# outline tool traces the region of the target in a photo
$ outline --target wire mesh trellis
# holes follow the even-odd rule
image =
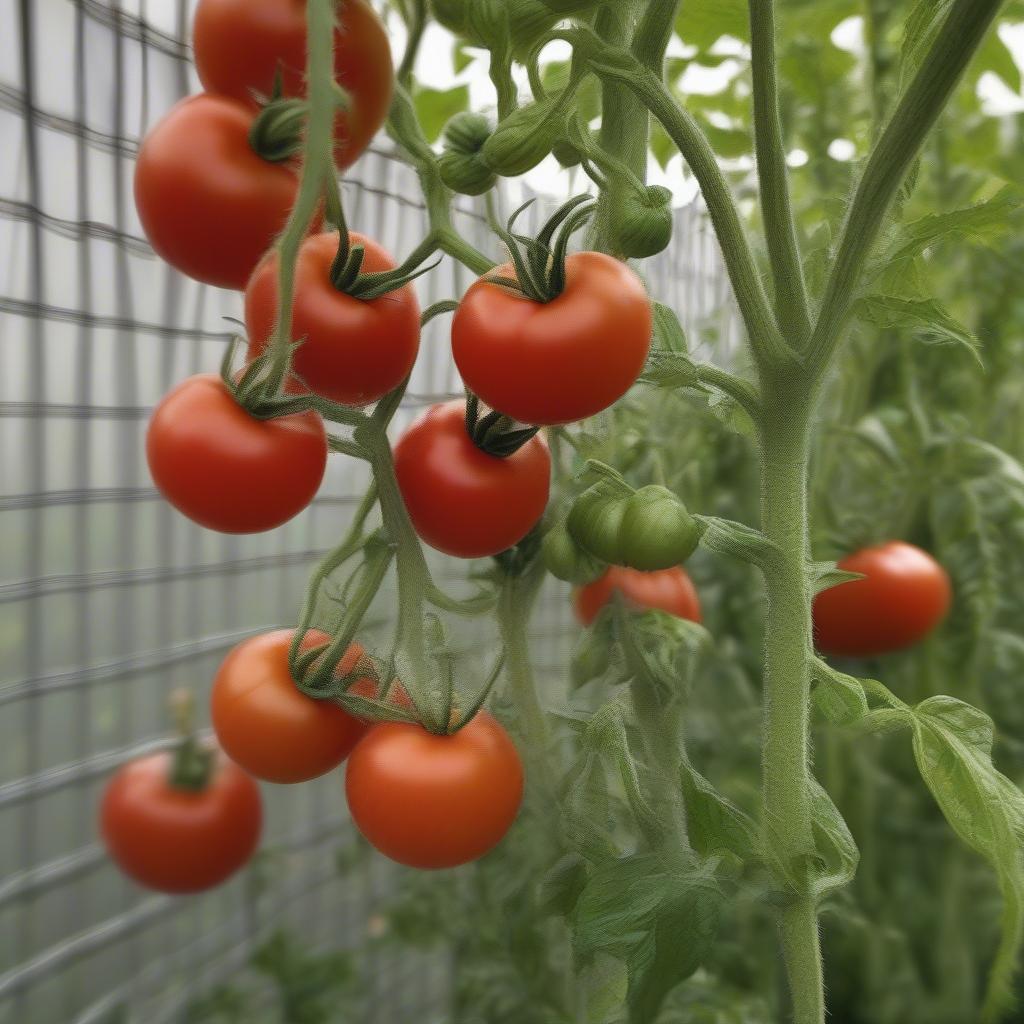
[[[313,946],[360,949],[371,992],[367,1022],[427,1021],[444,1016],[451,968],[445,957],[394,956],[364,942],[368,922],[396,876],[383,858],[366,858],[356,878],[339,878],[334,855],[351,837],[337,775],[294,789],[267,787],[265,887],[251,871],[210,895],[180,900],[146,894],[119,877],[96,843],[95,806],[104,781],[119,763],[165,742],[167,694],[182,684],[203,694],[224,652],[246,635],[293,621],[309,567],[338,537],[367,480],[361,467],[334,457],[321,493],[307,512],[271,535],[228,538],[197,529],[159,500],[144,465],[142,440],[149,409],[177,380],[219,364],[240,298],[187,281],[156,258],[141,234],[130,195],[133,161],[142,133],[194,85],[188,62],[189,0],[0,0],[0,455],[0,1022],[178,1021],[198,994],[235,974],[268,931],[283,923]],[[688,328],[719,315],[718,359],[736,335],[715,243],[699,211],[677,210],[674,247],[648,269],[652,292],[678,310]],[[414,177],[383,141],[362,159],[344,185],[350,221],[400,255],[422,236],[426,222]],[[432,323],[395,429],[400,430],[421,407],[461,390],[447,350],[444,321]],[[544,596],[531,646],[538,667],[560,673],[574,634],[564,588],[552,587]],[[424,304],[459,295],[469,283],[468,272],[447,261],[417,286]],[[458,229],[482,249],[496,250],[481,213],[465,199],[456,215]],[[434,559],[440,578],[462,579],[465,568]],[[387,593],[374,608],[387,621]],[[529,212],[536,223],[548,203]]]

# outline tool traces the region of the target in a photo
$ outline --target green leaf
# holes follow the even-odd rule
[[[629,1020],[637,1024],[653,1022],[667,993],[696,970],[709,953],[718,925],[721,895],[708,869],[684,873],[667,869],[659,856],[642,854],[610,862],[593,873],[577,904],[574,920],[574,945],[577,955],[585,960],[603,952],[625,962],[629,977]]]
[[[828,721],[838,725],[850,725],[865,718],[869,710],[867,699],[863,686],[858,679],[833,669],[823,662],[817,662],[815,676],[816,684],[812,694],[815,704]]]
[[[693,388],[698,386],[697,366],[684,354],[653,349],[649,353],[646,364],[638,378],[639,382],[666,389]]]
[[[744,862],[753,859],[757,846],[757,826],[747,815],[713,787],[711,783],[686,762],[681,769],[681,779],[687,811],[690,838],[695,849],[704,857],[717,856],[727,852]]]
[[[813,878],[813,892],[819,901],[850,883],[854,878],[859,860],[859,852],[847,825],[841,814],[829,795],[815,780],[811,778],[811,805],[812,827],[815,848],[820,861]]]
[[[434,143],[440,136],[444,125],[456,114],[469,108],[469,85],[462,85],[446,90],[439,90],[416,85],[413,96],[414,105],[417,118],[428,141]]]
[[[913,750],[920,774],[953,831],[988,862],[996,874],[1003,900],[1002,937],[996,959],[990,973],[984,1011],[984,1020],[994,1022],[1013,999],[1012,986],[1024,934],[1024,868],[1021,845],[1024,840],[1024,794],[996,769],[992,761],[993,723],[983,712],[953,697],[939,696],[927,699],[913,709]]]
[[[758,566],[768,572],[777,564],[780,554],[778,547],[759,531],[744,524],[709,516],[693,516],[704,529],[700,543],[712,551],[738,558]]]
[[[587,883],[587,864],[583,857],[575,853],[571,853],[560,859],[541,880],[539,896],[541,907],[549,912],[563,916],[571,914]]]
[[[749,18],[746,3],[742,0],[686,0],[676,20],[675,30],[685,44],[695,46],[700,50],[706,50],[722,36],[727,35],[743,40],[749,39]]]
[[[932,246],[949,238],[965,236],[977,239],[987,239],[1003,232],[1010,226],[1011,219],[1024,205],[1024,192],[1014,186],[1006,185],[987,201],[946,213],[926,216],[902,226],[896,237],[896,249],[889,262],[903,261],[919,255]]]
[[[809,567],[809,575],[813,593],[819,593],[844,583],[851,582],[863,578],[863,574],[839,569],[835,562],[829,561],[811,563]]]
[[[924,339],[940,343],[952,343],[964,346],[980,364],[979,341],[965,326],[960,323],[935,299],[907,299],[890,295],[868,295],[855,302],[854,310],[861,319],[880,327],[909,329]]]
[[[652,307],[653,318],[652,333],[652,348],[667,353],[685,354],[688,350],[686,337],[677,315],[671,307],[659,302],[653,302]]]

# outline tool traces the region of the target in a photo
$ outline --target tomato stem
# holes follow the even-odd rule
[[[333,159],[333,139],[336,102],[333,53],[335,21],[335,0],[307,0],[307,25],[308,53],[306,75],[308,84],[307,97],[308,109],[300,184],[296,200],[284,230],[278,241],[278,320],[269,346],[271,365],[266,386],[272,394],[280,390],[289,372],[292,348],[292,327],[295,268],[300,247],[312,224],[326,184],[335,174]]]
[[[169,702],[179,739],[174,749],[168,781],[172,787],[191,792],[201,792],[208,786],[214,765],[214,752],[210,747],[198,741],[194,730],[195,704],[193,693],[186,689],[180,689],[173,692]]]

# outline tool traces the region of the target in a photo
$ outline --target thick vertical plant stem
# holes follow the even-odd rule
[[[781,920],[781,932],[796,1024],[824,1024],[824,1002],[816,910],[810,887],[809,871],[814,850],[811,819],[809,712],[811,639],[811,591],[806,569],[808,548],[807,473],[812,394],[796,377],[781,373],[764,383],[766,406],[760,426],[762,531],[780,550],[779,562],[766,577],[768,604],[765,650],[762,831],[764,844],[789,899]]]

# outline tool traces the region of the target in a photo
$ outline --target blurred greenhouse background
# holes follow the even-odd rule
[[[363,982],[362,998],[351,998],[352,1020],[426,1023],[444,1016],[451,969],[444,956],[418,958],[368,941],[378,928],[373,909],[398,872],[380,857],[360,857],[356,873],[340,878],[336,861],[358,853],[343,807],[338,773],[303,788],[263,787],[268,811],[262,855],[254,868],[210,895],[182,900],[150,895],[122,879],[98,846],[94,822],[97,797],[114,767],[167,741],[166,697],[175,687],[192,687],[202,699],[221,657],[243,636],[293,622],[311,564],[338,538],[365,484],[362,467],[335,456],[321,493],[309,510],[273,534],[227,538],[195,527],[158,498],[143,462],[144,426],[161,394],[187,375],[217,367],[240,312],[240,298],[186,280],[152,255],[137,222],[130,188],[138,139],[180,97],[195,88],[188,56],[188,0],[0,0],[0,641],[0,1022],[198,1021],[259,946],[280,927],[301,938],[304,950],[332,950],[331,973],[344,987],[347,963]],[[685,325],[716,323],[716,358],[732,348],[736,331],[713,237],[698,210],[678,208],[672,258],[658,261],[652,291],[682,313]],[[344,182],[350,221],[401,255],[422,235],[424,215],[412,177],[383,137]],[[431,324],[396,430],[426,405],[459,392],[442,319]],[[564,592],[551,589],[534,621],[537,667],[560,679],[576,632]],[[469,283],[467,273],[448,261],[417,285],[422,304],[459,295]],[[481,213],[463,201],[458,228],[479,247],[495,248]],[[486,655],[487,639],[468,628],[460,641]],[[373,609],[380,624],[392,614],[386,593]]]

